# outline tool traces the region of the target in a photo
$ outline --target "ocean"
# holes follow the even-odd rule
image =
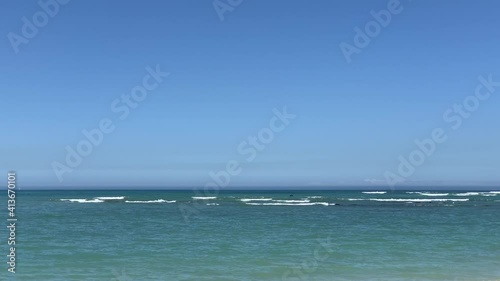
[[[500,192],[482,191],[374,191],[222,191],[212,195],[201,195],[192,191],[132,191],[124,190],[102,191],[37,191],[19,190],[16,195],[16,274],[8,272],[6,262],[0,280],[120,280],[191,280],[195,281],[272,280],[500,280]],[[2,226],[4,260],[8,261],[7,228]],[[0,215],[7,219],[7,199]]]

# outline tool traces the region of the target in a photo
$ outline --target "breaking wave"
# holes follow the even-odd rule
[[[368,194],[385,194],[388,192],[384,191],[365,191],[361,193]]]
[[[124,202],[127,203],[140,203],[144,204],[153,203],[175,203],[176,201],[177,200],[172,200],[170,201],[162,199],[156,199],[158,200],[154,200],[140,201],[141,200],[136,201],[128,200]]]
[[[104,201],[105,200],[95,199],[60,199],[60,201],[65,201],[75,203],[103,203]]]

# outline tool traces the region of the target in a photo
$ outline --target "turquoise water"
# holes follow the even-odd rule
[[[15,275],[8,273],[6,264],[0,276],[1,280],[263,280],[500,280],[500,193],[453,191],[413,193],[403,191],[365,194],[360,191],[344,191],[220,192],[211,199],[194,197],[208,197],[188,191],[20,191],[17,195],[17,263]],[[2,227],[1,237],[8,237],[6,228]],[[2,208],[2,217],[7,218],[6,208]],[[7,255],[7,238],[3,250]]]

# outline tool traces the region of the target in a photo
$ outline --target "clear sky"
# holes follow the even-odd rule
[[[245,0],[219,16],[211,1],[72,1],[59,7],[34,36],[13,47],[11,32],[23,37],[23,16],[31,22],[38,11],[43,11],[37,1],[4,1],[1,5],[0,30],[4,37],[0,46],[0,82],[1,108],[0,167],[2,172],[17,170],[20,185],[36,187],[162,186],[179,187],[201,186],[211,181],[210,172],[224,171],[229,160],[238,161],[241,172],[230,179],[229,186],[384,186],[386,171],[397,174],[400,155],[407,158],[417,147],[413,140],[429,138],[435,128],[442,128],[447,137],[402,184],[443,185],[500,185],[500,88],[480,104],[460,126],[443,117],[446,111],[475,93],[479,75],[500,82],[500,1],[402,1],[388,23],[347,61],[339,45],[343,42],[355,46],[355,27],[363,28],[374,19],[370,11],[386,10],[390,1],[294,1]],[[67,146],[74,148],[85,138],[81,131],[97,128],[102,118],[109,118],[115,128],[75,167],[59,180],[53,168],[55,161],[66,166]],[[132,108],[126,118],[111,109],[113,102],[141,84],[149,66],[170,73],[136,108]],[[239,145],[269,126],[275,108],[281,110],[297,116],[248,162],[249,155],[238,152]]]

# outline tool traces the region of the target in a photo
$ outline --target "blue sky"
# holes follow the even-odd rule
[[[500,89],[483,102],[456,131],[442,118],[445,111],[474,93],[480,76],[493,75],[493,80],[500,81],[499,1],[400,1],[401,13],[391,15],[391,21],[347,62],[339,46],[342,41],[354,45],[355,27],[363,28],[374,18],[369,11],[387,9],[389,1],[243,1],[220,19],[211,1],[74,1],[59,6],[57,13],[15,53],[8,34],[12,32],[22,37],[23,16],[30,20],[41,8],[37,1],[3,1],[0,28],[2,34],[0,90],[2,101],[2,127],[0,167],[2,172],[17,170],[20,185],[36,187],[103,187],[107,186],[160,187],[186,187],[201,186],[212,180],[208,173],[224,170],[228,161],[235,160],[241,165],[241,173],[231,178],[230,187],[261,186],[384,186],[386,171],[397,173],[400,155],[406,157],[417,148],[413,140],[429,138],[434,128],[442,128],[448,136],[402,185],[500,185],[498,157],[500,153]],[[66,146],[75,147],[84,137],[81,130],[97,128],[101,118],[110,118],[116,128],[59,182],[52,165],[55,161],[65,165]],[[146,66],[157,67],[170,74],[122,121],[110,108],[111,103],[139,84],[147,73]],[[284,108],[296,116],[251,162],[238,152],[238,145],[268,126],[274,110]]]

